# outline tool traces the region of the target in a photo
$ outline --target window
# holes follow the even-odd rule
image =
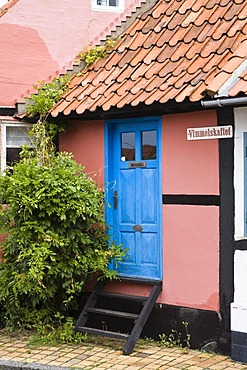
[[[104,11],[123,12],[124,10],[124,0],[92,0],[92,9],[95,10]]]
[[[121,133],[121,161],[134,161],[135,159],[135,154],[136,150],[135,145],[135,132],[127,132],[125,133]]]
[[[235,128],[234,163],[234,180],[235,202],[235,240],[239,240],[247,238],[247,156],[247,108],[237,108],[234,110],[235,120]]]
[[[156,141],[156,131],[143,131],[142,134],[142,160],[145,160],[156,159],[156,146],[157,148]]]
[[[22,124],[6,123],[6,122],[1,124],[1,171],[5,170],[6,165],[12,165],[19,160],[20,156],[21,148],[24,144],[31,145],[29,135],[28,137],[28,132],[32,126],[29,124]]]

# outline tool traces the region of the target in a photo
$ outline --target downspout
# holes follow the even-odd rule
[[[226,98],[222,99],[218,98],[213,100],[207,101],[201,101],[201,103],[202,107],[207,108],[214,108],[219,107],[232,106],[247,105],[247,97],[240,97],[238,98]]]

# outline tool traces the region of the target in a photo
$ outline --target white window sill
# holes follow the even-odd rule
[[[92,5],[92,10],[96,11],[109,12],[121,13],[125,10],[124,9],[123,7],[105,6],[100,6],[94,5],[93,7]]]

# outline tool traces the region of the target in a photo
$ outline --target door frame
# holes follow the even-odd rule
[[[157,148],[159,168],[159,176],[158,187],[156,196],[159,198],[158,201],[160,207],[158,211],[159,237],[159,276],[157,280],[162,280],[163,274],[163,241],[162,234],[163,230],[162,223],[162,116],[152,116],[150,117],[145,117],[117,119],[109,119],[105,120],[104,127],[104,175],[105,197],[105,212],[106,222],[110,228],[109,233],[111,241],[115,240],[114,239],[114,235],[112,235],[114,213],[113,207],[110,206],[112,200],[113,194],[114,183],[113,176],[113,167],[112,162],[113,154],[113,139],[114,125],[119,124],[127,124],[143,123],[145,129],[145,121],[147,124],[154,122],[157,124]],[[109,268],[115,268],[111,263]],[[148,275],[145,279],[149,279]]]

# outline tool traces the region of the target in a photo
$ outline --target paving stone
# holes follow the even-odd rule
[[[17,340],[0,338],[0,370],[63,370],[67,369],[80,370],[109,370],[167,370],[247,370],[247,364],[243,364],[233,361],[226,356],[214,355],[191,350],[185,353],[179,348],[166,348],[150,346],[142,346],[136,349],[130,356],[123,355],[122,351],[97,345],[84,344],[80,346],[67,345],[57,346],[45,346],[33,348],[28,347],[26,340]]]

